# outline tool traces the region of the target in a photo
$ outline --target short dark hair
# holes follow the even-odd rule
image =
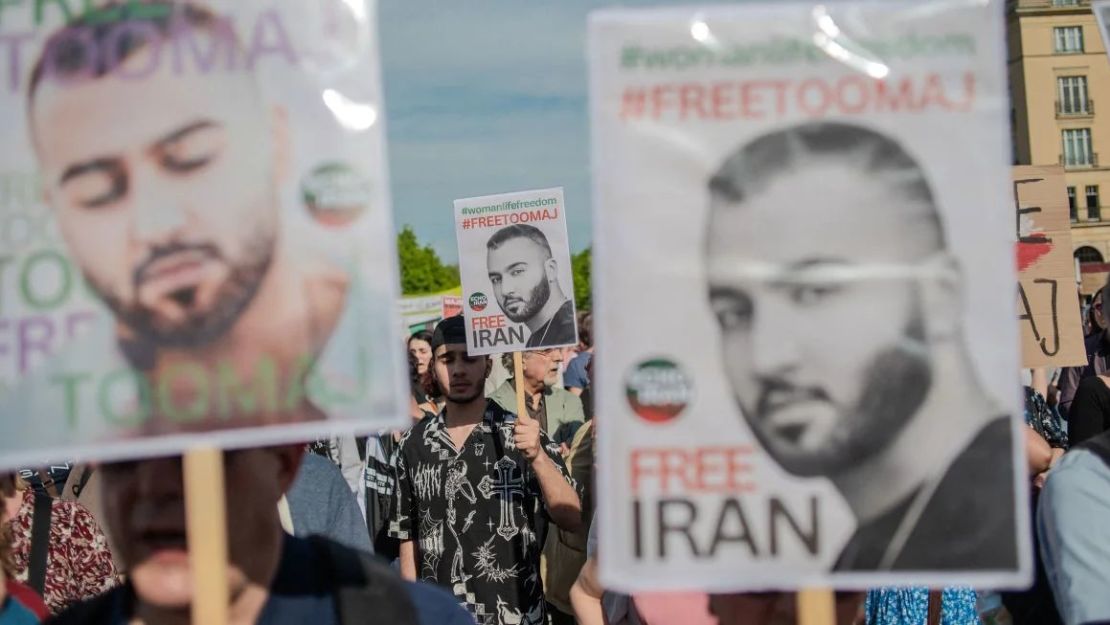
[[[592,332],[592,314],[589,310],[579,311],[578,318],[578,331],[579,341],[588,347],[593,347]]]
[[[51,34],[47,39],[31,71],[27,95],[28,102],[32,101],[38,88],[45,79],[49,70],[55,78],[72,78],[87,74],[86,78],[101,78],[111,73],[152,42],[170,39],[183,28],[219,31],[231,37],[236,48],[239,43],[228,23],[206,8],[185,0],[152,0],[139,4],[129,0],[111,0],[105,4],[88,10]],[[99,52],[90,60],[87,53],[89,47]],[[120,24],[143,25],[138,28],[123,29]],[[113,53],[105,55],[105,49]]]
[[[426,342],[431,345],[433,336],[432,332],[425,330],[419,330],[411,334],[406,343],[406,347],[410,347],[413,341],[418,340]]]
[[[553,256],[551,248],[546,236],[541,230],[533,226],[525,224],[515,224],[498,230],[487,242],[487,250],[495,250],[508,241],[520,238],[525,238],[531,240],[543,249],[548,259]]]
[[[466,329],[464,320],[462,315],[457,315],[445,319],[438,323],[432,335],[432,339],[430,343],[433,353],[441,346],[448,344],[466,344]]]
[[[879,132],[859,125],[835,122],[808,122],[759,136],[730,155],[707,183],[711,196],[731,204],[739,204],[767,188],[776,178],[805,166],[807,160],[822,160],[859,168],[878,181],[887,183],[904,196],[918,201],[930,209],[907,216],[920,221],[918,231],[931,237],[930,248],[939,250],[947,246],[934,195],[921,166],[897,141]]]

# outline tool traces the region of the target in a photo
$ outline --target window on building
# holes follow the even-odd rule
[[[1088,220],[1096,221],[1100,220],[1100,212],[1098,186],[1096,185],[1089,185],[1085,187],[1086,197],[1086,204],[1088,216]]]
[[[1087,92],[1087,80],[1085,76],[1058,77],[1058,111],[1063,114],[1084,114],[1089,112],[1089,106]]]
[[[1073,186],[1068,186],[1067,189],[1068,202],[1069,204],[1070,218],[1072,222],[1076,222],[1078,220],[1078,216],[1076,196],[1076,188]]]
[[[1102,254],[1095,248],[1088,246],[1082,246],[1075,251],[1074,256],[1079,262],[1081,265],[1088,264],[1100,264],[1104,262]]]
[[[1062,131],[1063,143],[1063,162],[1065,166],[1089,166],[1093,164],[1094,159],[1091,147],[1091,129],[1068,129]]]
[[[1052,0],[1053,6],[1078,6],[1078,0]]]
[[[1082,26],[1054,27],[1055,53],[1080,53],[1084,51],[1083,40],[1083,33]]]

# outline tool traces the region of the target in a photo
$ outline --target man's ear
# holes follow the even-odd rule
[[[488,379],[492,371],[493,361],[491,357],[487,355],[486,357],[485,355],[486,363],[484,379]]]
[[[549,258],[544,262],[545,276],[548,281],[557,281],[558,277],[558,262],[553,258]]]
[[[923,266],[928,273],[921,281],[922,314],[925,322],[927,337],[930,342],[958,339],[962,328],[964,297],[964,277],[956,259],[947,254],[934,259]]]

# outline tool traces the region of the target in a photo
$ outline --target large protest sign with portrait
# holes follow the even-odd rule
[[[914,2],[745,4],[729,7],[603,11],[590,16],[589,51],[595,190],[594,261],[598,413],[605,416],[600,463],[601,570],[605,586],[626,590],[678,588],[724,591],[821,585],[850,588],[905,584],[1003,586],[1026,580],[1030,565],[1026,484],[1018,417],[1019,341],[1013,314],[1015,276],[1001,1],[936,4]]]
[[[331,433],[369,431],[402,424],[404,380],[396,307],[397,275],[387,180],[374,4],[359,1],[227,0],[216,2],[16,2],[1,6],[5,45],[0,93],[2,262],[0,269],[0,465],[9,466],[75,458],[112,458],[174,452],[199,442],[229,447],[308,440]]]
[[[577,334],[573,283],[562,188],[554,188],[461,199],[454,202],[459,261],[463,292],[463,312],[466,323],[468,354],[481,355],[576,345]]]

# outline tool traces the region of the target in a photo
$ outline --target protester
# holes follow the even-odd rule
[[[304,451],[301,445],[228,451],[224,453],[229,555],[229,610],[235,623],[266,625],[308,623],[315,625],[385,624],[460,625],[473,622],[443,592],[430,587],[401,581],[389,568],[368,556],[323,538],[301,539],[282,533],[277,502],[295,479]],[[103,487],[111,532],[122,547],[129,574],[127,584],[70,609],[55,620],[60,625],[121,625],[128,623],[159,625],[187,623],[193,594],[192,575],[186,544],[182,459],[173,457],[105,465]]]
[[[587,373],[587,368],[593,356],[592,329],[592,315],[587,311],[579,312],[578,329],[579,342],[577,355],[572,358],[567,365],[563,377],[565,388],[573,394],[580,396],[589,385],[589,379]]]
[[[364,489],[365,481],[365,464],[364,451],[359,439],[350,435],[341,435],[315,441],[309,445],[308,450],[312,453],[332,461],[340,470],[344,480],[350,490],[354,494],[360,510],[365,512],[367,501]]]
[[[1076,389],[1069,413],[1068,426],[1068,440],[1074,446],[1110,429],[1110,379],[1110,375],[1100,375],[1083,378]]]
[[[41,593],[51,613],[57,614],[71,604],[94,596],[117,585],[119,581],[106,538],[90,513],[79,503],[57,499],[36,491],[22,480],[17,480],[16,489],[4,498],[6,528],[11,534],[11,552],[17,578]]]
[[[1105,432],[1070,449],[1051,472],[1041,493],[1037,514],[1037,531],[1047,576],[1054,594],[1056,606],[1065,625],[1076,625],[1110,621],[1110,534],[1110,432]]]
[[[1096,331],[1092,331],[1085,339],[1085,349],[1087,357],[1087,364],[1078,366],[1068,367],[1062,371],[1059,384],[1059,409],[1062,416],[1070,422],[1071,406],[1080,383],[1084,379],[1100,375],[1110,374],[1110,332],[1103,323]],[[1098,306],[1098,311],[1106,308],[1110,290],[1104,287],[1094,297],[1092,306]]]
[[[523,352],[522,365],[526,409],[531,417],[539,422],[541,430],[549,435],[554,433],[564,424],[573,422],[584,423],[585,417],[580,399],[565,389],[556,386],[561,354],[559,348]],[[506,411],[515,413],[517,409],[516,381],[514,376],[501,385],[490,398]],[[503,354],[502,361],[506,368],[513,372],[512,354]]]
[[[442,397],[435,384],[429,364],[431,360],[431,353],[430,342],[432,334],[427,331],[418,331],[411,336],[408,342],[408,349],[410,369],[410,382],[412,397],[421,417],[438,412],[442,407]]]
[[[522,625],[544,625],[547,617],[540,572],[540,543],[536,530],[538,513],[548,515],[558,526],[573,530],[580,525],[581,504],[561,456],[535,419],[526,414],[516,416],[484,396],[484,384],[492,363],[488,357],[468,356],[463,318],[448,318],[437,327],[432,340],[434,373],[446,396],[447,406],[438,416],[419,422],[402,437],[396,463],[397,495],[389,534],[401,540],[400,568],[405,578],[431,580],[451,590],[456,598],[479,623],[514,623]]]
[[[1087,307],[1087,312],[1084,336],[1088,337],[1094,334],[1098,334],[1105,330],[1107,326],[1103,312],[1101,293],[1101,289],[1093,295],[1091,300]]]
[[[331,462],[315,454],[305,454],[295,479],[286,496],[290,513],[291,533],[298,537],[321,536],[356,550],[367,552],[373,551],[367,526],[359,509],[357,501],[348,488],[338,468]]]
[[[925,588],[887,588],[868,591],[865,604],[866,625],[901,625],[935,623],[942,625],[970,625],[979,623],[977,608],[977,596],[974,590],[967,588],[952,588],[937,592],[931,592]]]
[[[1049,384],[1044,369],[1033,369],[1029,386],[1024,386],[1025,397],[1026,449],[1028,471],[1030,482],[1030,502],[1031,518],[1036,519],[1041,489],[1051,469],[1056,466],[1068,446],[1068,440],[1058,413],[1044,399]],[[1032,586],[1021,591],[1007,591],[1001,593],[1001,599],[1014,625],[1058,625],[1060,621],[1042,559],[1039,554],[1037,534],[1035,530],[1031,532],[1034,549],[1034,582]]]
[[[407,345],[408,352],[416,364],[416,375],[421,376],[428,374],[432,356],[431,345],[432,333],[426,330],[421,330],[412,334],[408,340]]]
[[[7,517],[6,506],[0,506],[0,625],[38,625],[47,618],[48,611],[42,599],[34,591],[15,580],[16,570],[12,560],[10,531],[6,522]],[[13,495],[15,490],[14,478],[9,474],[0,474],[0,498],[6,498]]]
[[[594,514],[594,492],[593,485],[595,454],[594,449],[594,422],[589,422],[579,428],[570,444],[565,459],[571,477],[580,487],[582,513],[581,526],[573,531],[557,527],[548,535],[544,549],[546,568],[544,579],[545,594],[551,616],[552,625],[574,625],[573,608],[570,597],[570,590],[585,563],[589,530]]]

